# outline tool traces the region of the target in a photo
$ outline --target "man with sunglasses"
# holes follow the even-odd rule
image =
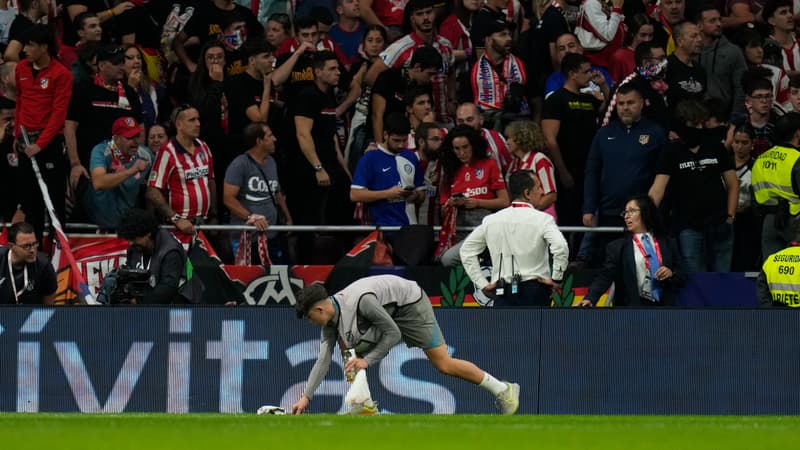
[[[8,230],[8,246],[0,247],[0,304],[32,304],[53,305],[58,285],[56,275],[50,262],[37,252],[39,244],[32,225],[24,222],[20,222],[11,226]]]

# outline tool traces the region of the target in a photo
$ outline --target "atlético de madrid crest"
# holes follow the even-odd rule
[[[649,142],[650,138],[649,134],[643,134],[639,136],[639,143],[642,145],[647,145]]]
[[[47,78],[42,78],[40,81],[40,87],[43,89],[47,89],[47,88],[49,85],[49,79]]]

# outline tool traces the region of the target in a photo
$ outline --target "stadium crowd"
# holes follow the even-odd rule
[[[755,159],[776,146],[788,150],[774,161],[796,161],[800,131],[800,77],[800,44],[794,30],[800,2],[788,0],[327,0],[323,1],[143,0],[0,0],[0,140],[3,219],[30,222],[40,237],[45,222],[44,205],[30,161],[35,156],[61,221],[94,223],[104,230],[115,231],[127,209],[146,206],[187,235],[200,224],[253,224],[259,231],[219,235],[220,254],[241,262],[314,263],[331,237],[318,234],[293,240],[268,228],[276,224],[321,225],[442,225],[437,253],[444,265],[459,264],[460,226],[478,226],[487,215],[511,205],[506,183],[513,171],[532,171],[543,192],[537,206],[562,226],[624,226],[635,210],[625,206],[632,195],[650,194],[675,239],[684,271],[758,271],[765,257],[789,244],[764,224],[765,248],[761,246],[762,222],[772,214],[779,229],[797,216],[799,183],[783,184],[783,201],[769,194],[781,190],[775,180],[752,182]],[[600,266],[612,234],[569,235],[571,267]]]

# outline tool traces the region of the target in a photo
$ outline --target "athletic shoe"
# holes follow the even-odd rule
[[[504,381],[507,387],[507,389],[498,394],[496,398],[496,405],[503,415],[511,415],[515,414],[519,406],[519,394],[520,386],[516,383],[511,383]]]
[[[351,405],[350,409],[344,412],[340,413],[340,415],[375,415],[379,414],[378,403],[370,400],[362,404],[357,404]]]

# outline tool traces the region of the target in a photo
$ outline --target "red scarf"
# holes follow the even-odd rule
[[[118,104],[121,108],[126,109],[130,109],[130,103],[127,98],[122,82],[118,81],[116,85],[116,89],[119,97]],[[95,74],[93,80],[96,85],[104,88],[110,90],[114,91],[107,85],[99,74]]]
[[[235,265],[242,266],[247,266],[252,264],[252,257],[251,253],[253,236],[255,235],[258,243],[258,254],[262,265],[267,266],[271,266],[272,264],[269,257],[268,246],[268,240],[265,232],[257,232],[242,230],[240,236],[239,247],[235,259]]]
[[[502,73],[504,81],[501,80],[495,69],[494,64],[491,60],[488,54],[484,54],[477,63],[472,72],[472,80],[473,92],[476,92],[477,101],[480,106],[491,109],[502,109],[502,104],[509,86],[512,83],[519,83],[524,85],[526,81],[526,76],[524,68],[513,55],[507,55],[502,62]]]
[[[450,248],[456,244],[456,230],[457,214],[458,208],[451,206],[445,206],[442,225],[439,233],[438,244],[435,253],[435,258],[438,260]]]

